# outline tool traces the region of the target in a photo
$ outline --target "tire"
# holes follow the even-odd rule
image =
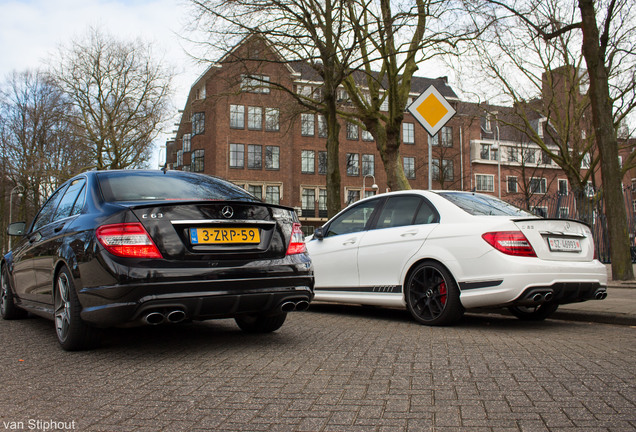
[[[8,271],[6,266],[2,266],[1,273],[0,302],[0,314],[4,320],[12,320],[24,318],[28,315],[26,311],[16,306],[14,299],[14,295],[10,285]]]
[[[97,330],[84,322],[80,316],[81,307],[75,289],[72,277],[68,269],[64,267],[58,273],[55,280],[54,309],[54,322],[58,341],[62,348],[67,351],[83,350],[93,348],[99,345],[99,334]]]
[[[408,277],[405,286],[405,295],[407,308],[415,320],[422,324],[433,326],[452,324],[460,320],[463,315],[464,310],[459,300],[459,289],[454,279],[445,267],[438,263],[430,261],[418,264]]]
[[[527,321],[541,321],[547,318],[557,310],[559,304],[553,303],[544,303],[537,306],[513,306],[508,308],[511,314],[522,320]]]
[[[270,316],[246,315],[234,318],[240,329],[249,333],[269,333],[277,330],[282,326],[286,319],[287,314],[285,313]]]

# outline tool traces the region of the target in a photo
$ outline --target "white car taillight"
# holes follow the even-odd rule
[[[536,257],[536,253],[525,236],[521,231],[501,231],[499,232],[491,232],[483,234],[482,238],[493,247],[503,253],[514,256]]]
[[[302,232],[300,223],[293,223],[292,230],[291,240],[287,250],[287,255],[300,254],[306,252],[306,247],[304,241],[304,237]]]
[[[111,254],[122,257],[139,258],[162,258],[161,254],[141,223],[122,223],[101,226],[96,231],[97,238],[104,248]]]

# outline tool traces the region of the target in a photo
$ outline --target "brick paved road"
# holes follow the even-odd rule
[[[74,427],[80,431],[497,431],[636,431],[636,328],[551,320],[533,325],[505,316],[468,315],[460,325],[449,328],[429,328],[414,324],[404,312],[345,307],[312,305],[310,312],[291,314],[280,332],[264,336],[245,335],[229,320],[166,327],[119,330],[108,335],[105,347],[92,352],[66,353],[57,347],[52,323],[41,319],[8,322],[0,321],[1,366],[0,428],[21,427],[25,430],[42,430],[46,426]]]

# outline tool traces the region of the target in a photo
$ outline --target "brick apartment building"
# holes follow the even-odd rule
[[[211,67],[193,84],[174,139],[167,142],[167,163],[174,169],[189,170],[219,176],[233,182],[266,201],[299,208],[306,231],[310,232],[326,220],[326,130],[323,117],[315,113],[304,111],[291,95],[277,86],[308,95],[319,95],[321,80],[314,70],[300,62],[286,62],[261,39],[248,39]],[[409,112],[405,113],[400,154],[406,175],[412,188],[468,190],[489,193],[509,201],[519,202],[528,195],[537,196],[567,192],[570,186],[562,170],[522,133],[502,121],[515,115],[511,108],[461,102],[444,77],[432,79],[413,77],[411,94],[412,100],[432,84],[455,108],[458,112],[435,137],[430,137]],[[378,151],[371,135],[354,124],[343,122],[340,137],[340,166],[343,207],[361,197],[387,190],[386,177]],[[538,117],[530,121],[536,133],[543,134],[548,124]],[[429,186],[429,143],[432,147],[432,182]],[[545,210],[539,205],[529,205],[540,213]],[[347,97],[343,90],[342,103],[346,104]]]

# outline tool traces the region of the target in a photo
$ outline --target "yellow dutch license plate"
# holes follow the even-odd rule
[[[223,244],[227,243],[242,244],[249,244],[260,243],[260,230],[257,228],[192,228],[190,231],[191,244]]]

